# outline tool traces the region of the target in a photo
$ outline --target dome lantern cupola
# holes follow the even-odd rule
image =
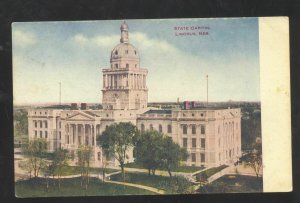
[[[121,31],[121,35],[120,42],[123,43],[127,43],[129,42],[128,31],[128,26],[125,20],[121,25],[120,29]]]

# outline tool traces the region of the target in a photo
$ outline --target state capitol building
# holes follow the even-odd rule
[[[190,107],[186,106],[182,109],[161,109],[148,107],[147,69],[140,67],[140,59],[138,51],[134,46],[129,43],[128,26],[125,21],[120,26],[121,34],[120,43],[112,49],[110,59],[110,68],[106,68],[102,69],[103,76],[102,99],[102,103],[103,109],[97,110],[90,110],[84,102],[82,105],[72,104],[70,109],[54,108],[38,108],[30,109],[28,113],[28,129],[29,139],[42,138],[46,139],[49,143],[49,150],[52,151],[58,148],[64,148],[69,150],[76,160],[76,151],[80,145],[89,145],[93,148],[92,165],[100,167],[106,162],[113,166],[117,166],[118,162],[110,157],[107,161],[101,149],[96,143],[96,136],[99,136],[107,127],[113,123],[126,122],[132,122],[140,131],[152,130],[156,130],[171,138],[182,147],[187,149],[189,157],[184,164],[191,166],[201,166],[210,167],[234,163],[241,155],[241,113],[239,108],[234,109],[202,108]],[[133,162],[134,158],[131,151],[126,162]]]

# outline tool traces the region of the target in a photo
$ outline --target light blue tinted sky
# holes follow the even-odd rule
[[[186,100],[206,101],[206,75],[209,75],[209,101],[260,101],[258,22],[258,18],[237,18],[235,19],[185,19],[155,20],[127,20],[129,27],[129,41],[139,50],[141,67],[147,68],[149,72],[147,80],[149,91],[149,101],[176,101],[179,96],[181,101]],[[120,25],[123,20],[115,20],[111,21],[44,22],[13,23],[12,27],[13,35],[13,69],[14,103],[59,102],[59,82],[62,82],[62,102],[101,102],[102,98],[101,90],[102,86],[102,68],[109,68],[110,51],[119,43],[120,35]],[[175,36],[174,26],[188,26],[208,26],[210,30],[191,30],[179,32],[190,32],[208,31],[208,35],[184,36]]]

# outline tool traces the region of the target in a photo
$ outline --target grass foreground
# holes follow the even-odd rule
[[[31,178],[33,179],[19,181],[15,183],[15,193],[16,197],[24,198],[31,197],[47,197],[70,196],[102,196],[125,195],[156,195],[156,193],[141,189],[127,186],[119,185],[111,183],[104,183],[100,180],[95,178],[90,178],[90,182],[87,191],[81,187],[80,178],[73,178],[61,180],[61,187],[59,190],[57,180],[50,180],[49,185],[48,192],[46,186],[46,180],[43,178]]]
[[[244,193],[259,192],[263,192],[263,182],[262,177],[257,178],[253,176],[235,175],[225,175],[212,183],[204,186],[204,187],[200,189],[199,193]]]
[[[176,172],[191,173],[204,169],[204,167],[190,166],[180,165],[182,166],[179,166],[171,170],[172,172]],[[135,168],[144,169],[146,168],[134,162],[130,163],[125,164],[125,167],[130,168]],[[161,168],[157,168],[157,170],[167,171],[165,170],[167,169]]]

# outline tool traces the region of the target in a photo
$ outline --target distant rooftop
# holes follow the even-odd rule
[[[172,114],[172,110],[170,109],[160,109],[158,110],[150,110],[144,113],[145,114]]]
[[[72,107],[69,105],[53,105],[51,106],[46,106],[36,107],[39,109],[69,109]]]

